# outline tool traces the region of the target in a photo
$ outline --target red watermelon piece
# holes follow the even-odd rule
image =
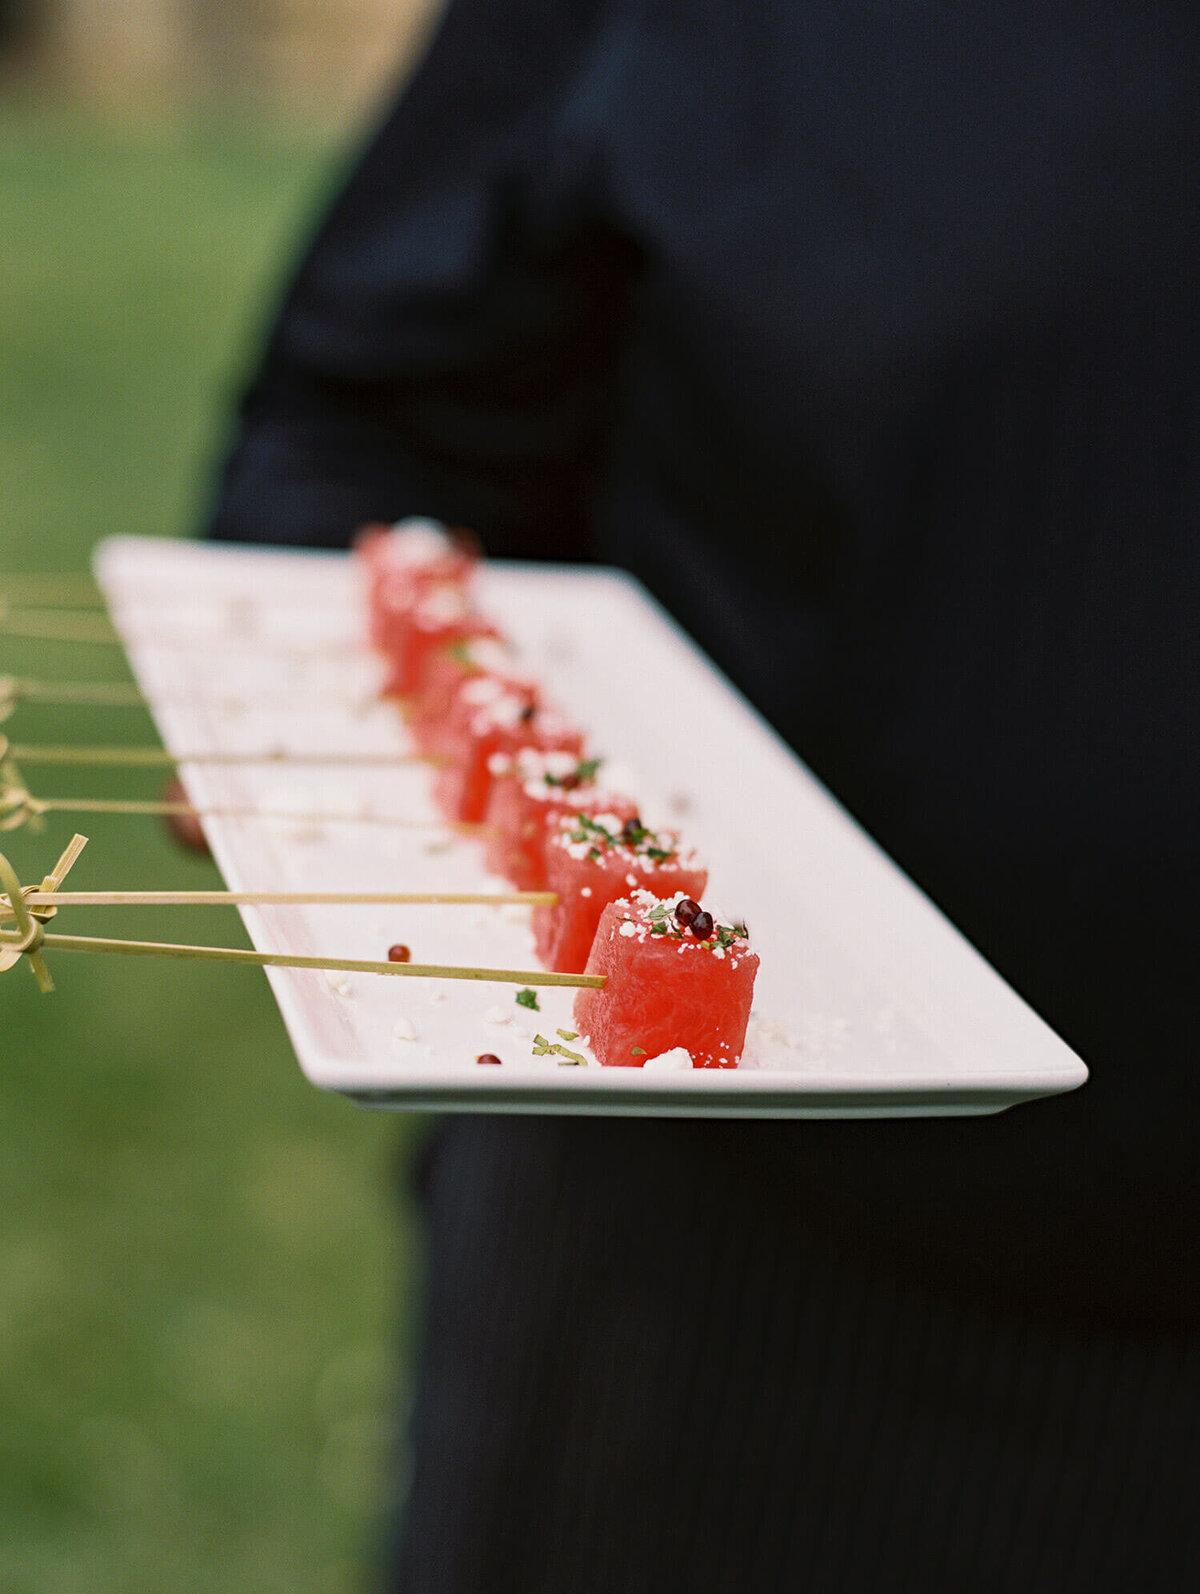
[[[575,1024],[602,1065],[637,1066],[680,1047],[690,1053],[694,1068],[735,1068],[743,1050],[759,959],[739,926],[721,925],[703,910],[689,923],[679,921],[679,897],[661,900],[641,891],[605,906],[585,971],[606,976],[604,988],[579,990],[574,1004]],[[685,921],[698,904],[694,899],[683,909]]]
[[[373,645],[383,648],[399,613],[411,609],[424,591],[435,585],[450,585],[465,590],[472,577],[480,556],[478,546],[468,533],[430,520],[413,518],[390,525],[376,523],[362,528],[354,540],[354,551],[366,574],[370,637]]]
[[[439,644],[427,654],[421,674],[420,683],[411,705],[408,721],[410,731],[423,752],[432,755],[442,751],[456,698],[461,687],[467,680],[483,675],[510,676],[514,665],[512,646],[497,636],[483,636]]]
[[[492,781],[522,749],[567,752],[578,760],[583,750],[583,735],[554,706],[544,703],[535,684],[492,675],[479,675],[461,685],[446,725],[441,767],[435,780],[434,799],[449,819],[478,823],[484,818]]]
[[[546,848],[546,886],[560,898],[555,906],[534,908],[532,919],[538,956],[547,967],[557,972],[577,972],[583,970],[605,905],[638,889],[648,890],[656,899],[677,893],[698,898],[707,885],[707,871],[689,849],[681,849],[677,832],[651,832],[636,819],[624,822],[617,816],[576,814],[551,823]]]
[[[541,890],[546,886],[546,844],[550,822],[567,814],[614,815],[620,825],[636,816],[637,806],[632,799],[599,787],[595,778],[601,759],[581,760],[570,754],[522,752],[517,755],[511,769],[494,776],[485,817],[487,827],[486,860],[489,870],[508,879],[519,890]]]
[[[389,674],[383,690],[386,696],[411,696],[420,685],[426,662],[437,650],[458,643],[486,637],[498,637],[496,627],[474,609],[467,594],[457,586],[441,584],[422,590],[414,604],[402,602],[385,614],[380,647],[388,662]]]

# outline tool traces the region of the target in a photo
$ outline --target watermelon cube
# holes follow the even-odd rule
[[[486,636],[439,644],[428,653],[408,715],[408,727],[421,750],[430,756],[442,752],[452,711],[459,689],[467,680],[483,675],[510,675],[514,664],[513,650],[509,644],[497,637]]]
[[[414,603],[403,598],[384,613],[379,646],[388,661],[389,675],[383,690],[386,696],[410,696],[420,684],[427,659],[437,650],[461,642],[498,635],[495,626],[474,610],[467,595],[457,585],[438,584],[421,590]],[[385,603],[395,594],[391,587],[384,591]]]
[[[576,814],[550,823],[546,851],[546,887],[559,895],[555,906],[534,908],[532,922],[538,956],[547,967],[558,972],[580,972],[585,966],[604,906],[636,889],[648,890],[657,898],[679,893],[698,898],[707,884],[707,872],[690,850],[681,848],[676,832],[651,832],[635,818],[624,822],[617,816]]]
[[[543,702],[535,684],[492,675],[479,675],[461,685],[446,723],[441,765],[434,783],[434,798],[448,819],[465,822],[483,821],[494,776],[508,767],[514,755],[525,748],[542,752],[565,751],[578,760],[583,750],[583,735],[555,708]]]
[[[422,591],[434,585],[453,585],[465,589],[479,560],[479,549],[468,533],[425,519],[411,518],[392,525],[374,524],[364,527],[355,538],[354,551],[366,574],[370,634],[373,644],[382,648],[397,611],[414,605]]]
[[[603,1066],[640,1066],[679,1047],[690,1054],[694,1068],[735,1068],[743,1050],[759,957],[750,948],[742,926],[721,925],[695,901],[676,897],[662,900],[640,891],[605,906],[585,971],[606,976],[604,988],[579,990],[574,1006],[575,1024]]]
[[[494,775],[485,818],[487,828],[486,859],[488,868],[522,890],[544,890],[546,883],[546,845],[549,823],[567,814],[613,815],[621,825],[636,816],[637,807],[632,799],[598,787],[595,776],[601,761],[597,759],[582,760],[561,751],[544,754],[525,751],[517,754],[510,769]]]

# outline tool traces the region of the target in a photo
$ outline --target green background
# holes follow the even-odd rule
[[[414,1231],[398,1185],[423,1127],[419,1120],[369,1115],[303,1081],[263,976],[250,970],[58,955],[56,994],[42,997],[23,967],[0,977],[0,1589],[6,1594],[337,1591],[369,1587],[385,1506],[403,1490],[404,1461],[394,1424],[406,1401]],[[249,128],[121,130],[9,109],[0,123],[0,571],[83,570],[94,542],[111,532],[184,536],[198,524],[232,402],[278,279],[342,163],[336,146]],[[175,851],[154,819],[53,817],[39,836],[23,829],[0,839],[23,880],[41,876],[76,827],[91,836],[71,886],[218,886],[213,867]],[[111,912],[75,909],[70,931],[247,944],[229,909]],[[146,742],[153,730],[142,711],[26,706],[5,727],[15,740]],[[56,679],[128,679],[117,651],[0,638],[0,672]],[[25,769],[38,795],[158,795],[154,774]]]

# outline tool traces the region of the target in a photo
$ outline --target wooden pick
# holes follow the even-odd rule
[[[6,758],[39,764],[168,768],[184,764],[255,765],[286,763],[315,766],[394,767],[405,764],[433,761],[418,753],[367,753],[348,750],[337,752],[269,749],[257,752],[204,750],[174,754],[163,748],[136,746],[78,746],[43,744],[15,744],[0,734],[0,762]]]
[[[0,831],[17,829],[27,823],[39,828],[49,813],[200,818],[209,816],[301,824],[365,824],[391,829],[415,829],[475,836],[485,835],[490,827],[483,823],[418,819],[332,810],[311,812],[243,806],[198,807],[190,803],[164,799],[34,798],[11,760],[0,764]]]
[[[208,891],[120,891],[70,892],[25,888],[25,904],[31,908],[71,906],[123,906],[364,905],[473,905],[500,906],[504,905],[553,906],[559,901],[557,894],[550,891],[397,893],[379,892],[303,892],[269,891],[258,892]],[[6,894],[0,894],[0,911],[12,911]]]
[[[48,604],[75,609],[94,609],[103,607],[104,602],[93,578],[85,573],[27,572],[0,573],[0,604]]]
[[[60,886],[86,844],[86,838],[76,835],[38,888],[23,888],[9,861],[0,853],[0,883],[16,926],[10,930],[0,928],[0,973],[27,956],[43,993],[55,989],[42,955],[42,949],[227,962],[262,967],[284,967],[424,978],[441,978],[534,986],[603,987],[605,976],[464,966],[442,966],[263,952],[229,948],[48,934],[43,928],[62,900],[96,896],[91,893],[61,894]],[[43,896],[55,900],[39,906],[35,899]],[[238,894],[214,893],[218,897]]]
[[[46,934],[42,941],[46,949],[229,962],[262,967],[283,967],[423,978],[437,978],[534,986],[602,988],[607,980],[603,975],[560,973],[542,970],[519,970],[464,966],[423,965],[251,951],[227,948]]]
[[[68,611],[58,614],[54,611],[30,610],[17,611],[0,609],[0,634],[34,640],[116,646],[120,645],[120,640],[109,622],[97,616],[81,615]]]
[[[45,944],[44,924],[58,911],[54,905],[33,909],[26,903],[26,893],[7,858],[0,854],[0,884],[4,889],[15,925],[13,932],[0,929],[0,973],[26,956],[43,995],[54,991],[54,983],[40,950]],[[56,893],[87,843],[87,838],[76,834],[60,856],[54,867],[43,879],[40,890],[46,893]]]

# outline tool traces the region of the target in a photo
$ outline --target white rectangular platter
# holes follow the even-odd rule
[[[312,1082],[378,1108],[673,1115],[856,1117],[987,1113],[1082,1085],[1087,1069],[883,854],[634,579],[613,570],[490,563],[481,572],[480,604],[520,646],[522,661],[589,733],[591,747],[627,768],[648,822],[674,823],[710,862],[709,899],[749,924],[761,961],[746,1055],[738,1070],[578,1067],[532,1056],[533,1034],[571,1028],[572,991],[541,988],[538,1014],[516,1005],[514,986],[276,969],[267,972],[303,1069]],[[401,716],[376,698],[382,670],[367,648],[358,574],[348,556],[114,537],[97,549],[96,572],[166,745],[173,753],[345,751],[347,764],[181,764],[190,797],[201,808],[266,809],[292,817],[212,816],[204,824],[230,890],[468,891],[500,886],[485,874],[480,841],[445,830],[431,801],[429,766],[355,767],[352,755],[409,751]],[[536,969],[527,908],[435,907],[257,907],[242,914],[258,949],[380,960],[393,942],[407,943],[416,962]],[[500,1068],[474,1062],[483,1053],[501,1057]],[[348,816],[314,823],[310,813]]]

